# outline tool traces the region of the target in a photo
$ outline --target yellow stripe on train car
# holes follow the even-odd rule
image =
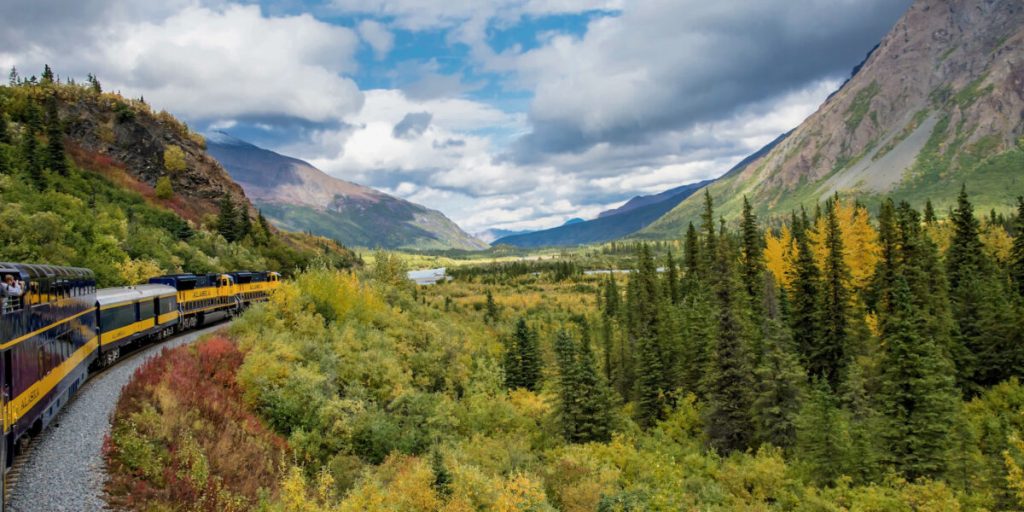
[[[58,321],[17,338],[0,345],[0,350],[6,349],[55,327],[87,314],[95,313],[95,308],[90,308],[90,309],[83,311],[71,316],[62,319]]]
[[[179,318],[179,313],[176,311],[172,311],[172,312],[160,315],[157,318],[157,323],[162,325],[170,322],[175,320]]]
[[[120,328],[101,333],[101,345],[107,345],[151,328],[155,327],[155,320],[150,318]]]
[[[4,416],[3,428],[5,433],[9,430],[11,426],[27,413],[45,396],[57,386],[62,380],[73,372],[98,346],[98,338],[95,337],[74,352],[71,356],[49,372],[46,376],[39,380],[8,403]]]
[[[181,303],[214,298],[218,296],[217,289],[213,287],[207,287],[198,289],[181,291],[178,292],[178,302]]]

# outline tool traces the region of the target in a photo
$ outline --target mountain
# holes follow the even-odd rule
[[[345,245],[394,249],[457,249],[474,250],[486,248],[486,244],[466,233],[440,212],[385,194],[374,189],[332,177],[306,162],[265,149],[218,132],[207,136],[208,150],[228,171],[252,199],[254,203],[272,223],[285,229],[308,232],[337,240]]]
[[[774,147],[708,187],[719,213],[735,219],[745,194],[761,216],[781,216],[802,205],[808,207],[835,193],[864,200],[873,206],[885,195],[920,206],[930,197],[939,213],[951,206],[962,183],[966,185],[979,211],[1011,209],[1015,196],[1024,192],[1019,173],[1024,166],[1024,4],[1020,0],[917,0],[847,82],[813,114]],[[637,235],[642,238],[679,238],[688,222],[699,218],[701,198],[691,197]]]
[[[532,230],[510,230],[493,228],[477,233],[473,233],[475,237],[487,243],[491,243],[498,239],[511,236],[527,234],[533,232]]]
[[[98,82],[86,84],[57,80],[47,67],[42,79],[22,79],[14,72],[8,85],[0,85],[0,217],[0,261],[18,261],[85,267],[93,270],[100,286],[134,284],[163,273],[216,272],[245,269],[270,269],[288,272],[317,260],[336,266],[352,266],[358,262],[355,254],[331,241],[298,233],[281,232],[262,223],[241,188],[205,150],[205,140],[169,113],[153,111],[146,102],[103,91]]]
[[[686,198],[709,183],[711,181],[704,181],[671,189],[675,192],[661,200],[623,210],[625,206],[618,208],[618,212],[587,221],[573,219],[558,227],[525,234],[509,236],[498,239],[492,245],[509,245],[521,247],[568,246],[603,242],[625,237],[635,233],[662,216]],[[646,201],[642,198],[634,198],[633,200]]]

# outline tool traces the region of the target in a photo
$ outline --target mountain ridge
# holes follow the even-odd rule
[[[781,216],[801,206],[809,206],[835,193],[871,201],[883,195],[919,203],[930,198],[940,212],[953,203],[960,184],[965,183],[980,208],[1010,209],[1013,197],[1021,192],[1013,172],[1024,159],[1022,135],[1024,125],[1024,5],[1012,0],[969,0],[953,4],[939,0],[917,0],[846,83],[777,145],[735,172],[727,173],[708,189],[716,203],[716,209],[728,218],[738,215],[744,195],[749,198],[760,216]],[[679,238],[688,222],[698,219],[701,201],[691,197],[637,234],[637,238]]]
[[[377,190],[331,176],[302,160],[265,149],[222,132],[215,132],[208,137],[208,150],[242,187],[271,222],[279,227],[326,236],[351,246],[392,249],[452,249],[477,250],[486,248],[487,244],[466,233],[441,212],[384,193]]]

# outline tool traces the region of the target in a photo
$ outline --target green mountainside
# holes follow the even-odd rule
[[[980,209],[1007,211],[1014,206],[1014,197],[1024,190],[1020,182],[1024,161],[1024,60],[1024,10],[1018,0],[947,2],[943,0],[920,0],[913,5],[849,81],[771,151],[721,178],[708,189],[725,218],[736,218],[746,195],[760,216],[782,216],[801,206],[810,207],[835,193],[862,199],[874,208],[882,194],[921,205],[929,197],[941,215],[953,205],[961,184],[965,184]],[[690,198],[639,234],[639,238],[681,238],[688,222],[699,218],[700,198]]]
[[[396,249],[431,250],[455,249],[474,250],[485,249],[488,245],[466,233],[442,213],[383,193],[374,189],[332,177],[304,161],[261,148],[222,133],[213,133],[208,140],[209,151],[231,174],[271,222],[284,229],[307,232],[331,238],[350,246]]]
[[[262,221],[241,190],[204,150],[204,140],[166,112],[154,113],[144,102],[102,92],[99,82],[92,79],[89,84],[61,83],[48,68],[41,79],[12,76],[11,85],[0,87],[0,260],[80,266],[95,270],[100,286],[141,282],[160,273],[225,271],[243,269],[270,269],[290,272],[317,259],[333,266],[352,266],[356,255],[330,240],[301,234],[279,232]]]

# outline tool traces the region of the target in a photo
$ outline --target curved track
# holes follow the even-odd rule
[[[16,512],[82,512],[108,510],[104,498],[105,471],[102,453],[103,440],[110,430],[110,418],[122,388],[128,383],[137,368],[164,349],[191,343],[201,336],[221,328],[224,323],[195,331],[187,332],[164,342],[145,347],[131,354],[112,367],[90,378],[45,432],[33,442],[21,466],[19,474],[12,487],[8,511]]]

